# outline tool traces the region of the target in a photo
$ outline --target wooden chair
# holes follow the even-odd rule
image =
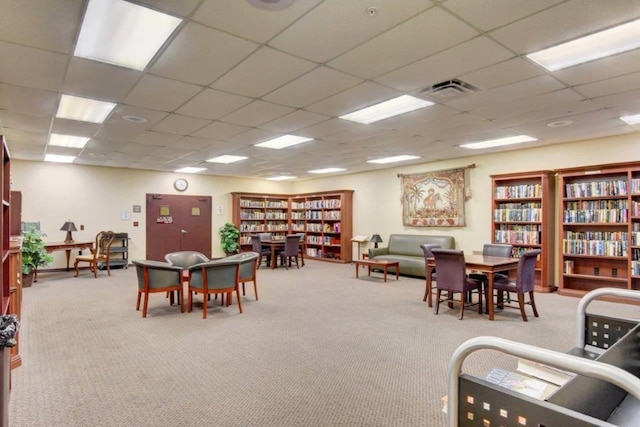
[[[110,277],[110,249],[114,239],[114,231],[101,231],[96,235],[95,246],[91,250],[91,254],[87,255],[78,255],[75,260],[74,267],[76,272],[74,277],[78,277],[79,271],[78,264],[81,262],[88,262],[90,270],[94,273],[94,277],[97,277],[98,263],[104,263]]]
[[[433,257],[432,249],[436,248],[440,248],[442,246],[439,244],[421,244],[420,246],[423,252],[425,260],[425,281],[426,283],[425,288],[425,292],[424,296],[423,301],[427,301],[428,293],[431,292],[434,287],[434,285],[437,281],[437,277],[436,272],[434,267],[431,273],[431,289],[429,289],[427,277],[428,268],[427,267],[428,259]]]
[[[535,317],[539,317],[535,304],[534,296],[535,274],[535,270],[536,262],[541,250],[537,249],[527,251],[521,254],[519,258],[516,280],[512,281],[508,278],[495,278],[493,287],[497,294],[497,306],[500,308],[508,307],[519,308],[523,321],[528,321],[525,311],[525,304],[531,305]],[[511,306],[504,304],[503,295],[504,291],[517,293],[518,299],[518,306]],[[487,303],[492,303],[493,296],[489,294]],[[525,293],[529,295],[529,301],[525,302],[524,297]]]
[[[467,278],[465,258],[463,251],[459,250],[438,248],[433,248],[432,252],[434,256],[437,270],[437,280],[436,285],[437,291],[436,314],[438,314],[442,291],[446,291],[448,295],[444,300],[448,302],[451,307],[453,302],[460,303],[460,315],[459,319],[462,320],[465,306],[472,305],[471,299],[466,301],[467,297],[471,291],[476,290],[479,298],[478,306],[478,312],[482,314],[482,282]],[[460,293],[460,301],[453,301],[453,293]]]
[[[207,318],[207,307],[210,294],[227,294],[235,291],[237,295],[239,310],[242,314],[242,302],[239,293],[239,273],[240,261],[236,260],[228,261],[226,257],[193,266],[189,270],[188,301],[188,312],[192,312],[193,302],[193,294],[194,292],[203,294],[203,319]]]
[[[259,268],[261,263],[262,263],[262,259],[265,259],[265,266],[269,266],[271,259],[271,249],[267,247],[263,247],[261,243],[262,239],[260,235],[251,235],[252,251],[259,255],[257,268]]]
[[[184,310],[183,286],[182,277],[182,268],[171,264],[157,261],[147,260],[132,260],[136,268],[138,283],[138,292],[137,297],[136,310],[140,309],[141,296],[144,294],[143,312],[142,317],[146,317],[148,306],[149,293],[164,293],[176,291],[179,295],[178,299],[182,313]],[[173,305],[173,300],[171,300],[169,305]]]
[[[285,241],[284,250],[279,253],[281,259],[281,263],[283,263],[287,269],[291,262],[292,258],[295,259],[296,268],[299,268],[299,263],[298,259],[300,255],[300,236],[295,234],[293,235],[287,235]]]

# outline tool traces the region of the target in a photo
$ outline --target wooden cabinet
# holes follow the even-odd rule
[[[554,279],[554,227],[555,175],[554,171],[536,171],[523,173],[496,175],[492,175],[492,207],[493,211],[492,230],[492,243],[507,243],[513,245],[515,258],[528,249],[540,249],[541,253],[536,266],[536,292],[550,292],[555,290]]]
[[[640,202],[640,163],[626,163],[559,170],[560,183],[562,190],[562,207],[560,220],[562,224],[561,259],[562,275],[559,292],[567,295],[580,296],[589,291],[602,287],[609,287],[640,290],[640,276],[637,269],[640,249],[638,238],[640,230],[640,216],[638,211]]]
[[[10,294],[9,313],[18,315],[18,320],[21,320],[21,314],[22,294],[23,290],[22,283],[22,238],[19,236],[12,236],[10,240],[9,265],[9,290]],[[18,367],[23,363],[19,351],[19,338],[20,332],[16,336],[17,344],[10,348],[11,369]]]
[[[241,233],[240,242],[243,250],[250,250],[250,235],[268,231],[276,239],[283,239],[289,233],[305,233],[306,257],[328,261],[351,262],[352,256],[352,245],[350,241],[352,232],[352,201],[353,189],[309,194],[283,195],[273,194],[233,193],[233,221]]]

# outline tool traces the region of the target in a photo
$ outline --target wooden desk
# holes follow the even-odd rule
[[[485,302],[488,308],[489,320],[494,320],[493,287],[495,273],[503,271],[513,270],[517,270],[519,258],[486,256],[473,254],[469,255],[465,255],[465,261],[467,269],[476,271],[484,274],[488,277],[487,291],[490,301]],[[426,290],[428,306],[432,307],[432,282],[431,277],[433,269],[436,267],[434,258],[428,258],[427,262],[426,281]]]
[[[56,251],[64,250],[66,253],[66,270],[69,271],[70,269],[70,258],[71,250],[78,249],[80,252],[84,249],[93,249],[94,241],[75,241],[70,243],[62,242],[45,242],[45,250],[50,253]],[[37,268],[34,272],[34,282],[37,282]]]

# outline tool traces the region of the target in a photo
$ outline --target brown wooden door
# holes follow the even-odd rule
[[[176,251],[185,250],[198,251],[211,258],[212,206],[212,200],[210,196],[196,196],[147,194],[146,235],[146,259],[164,261],[165,254]]]

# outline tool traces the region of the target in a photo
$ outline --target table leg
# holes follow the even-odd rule
[[[486,304],[488,307],[489,320],[494,320],[494,311],[493,296],[494,274],[492,271],[487,273],[488,280],[487,289]]]
[[[425,294],[423,300],[423,301],[427,301],[429,307],[432,307],[432,294],[431,290],[432,284],[432,279],[431,274],[432,276],[433,267],[428,265],[427,267],[426,276],[426,285]]]
[[[355,264],[356,279],[357,278],[359,277],[359,269],[357,264]]]
[[[275,269],[277,265],[276,254],[276,250],[275,245],[270,245],[271,247],[271,268],[274,269]]]
[[[369,264],[368,269],[368,276],[371,276],[371,267]]]
[[[395,272],[396,270],[396,280],[399,280],[399,263],[396,267]]]
[[[385,265],[383,269],[384,277],[384,282],[387,282],[387,275],[388,269],[388,265]]]
[[[69,271],[70,267],[69,268],[70,262],[70,257],[71,251],[72,250],[68,249],[66,251],[65,249],[66,255],[66,270]]]

